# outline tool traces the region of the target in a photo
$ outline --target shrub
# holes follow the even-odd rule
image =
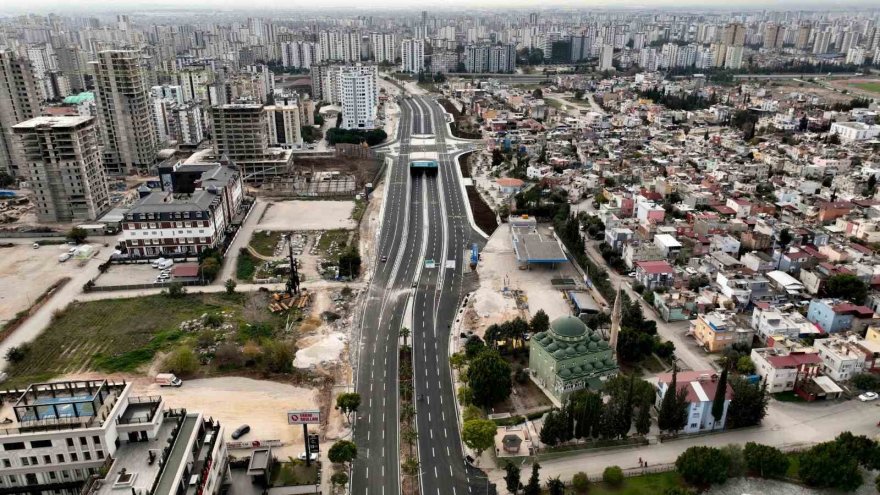
[[[707,485],[724,483],[727,479],[730,465],[730,460],[727,454],[721,450],[716,448],[703,446],[695,446],[687,449],[676,459],[676,469],[685,481],[692,484],[701,485]]]
[[[29,344],[23,344],[20,346],[15,346],[8,348],[8,349],[4,356],[6,361],[12,364],[18,363],[24,360],[27,355],[29,351]]]
[[[237,345],[230,343],[223,343],[216,348],[215,355],[215,361],[218,367],[223,368],[236,368],[241,367],[244,363],[244,356],[241,350]]]
[[[746,464],[750,472],[761,477],[768,478],[776,478],[781,477],[786,474],[789,464],[789,459],[783,452],[776,448],[752,442],[745,443],[743,452]]]
[[[577,472],[572,478],[571,484],[574,489],[576,493],[581,494],[587,493],[589,489],[590,483],[588,476],[583,472]]]
[[[613,487],[618,487],[622,485],[624,480],[624,475],[622,469],[618,466],[609,466],[604,469],[602,477],[603,481]]]
[[[184,376],[193,374],[197,369],[199,365],[199,361],[194,352],[189,346],[180,346],[165,358],[164,365],[165,370],[176,374]]]

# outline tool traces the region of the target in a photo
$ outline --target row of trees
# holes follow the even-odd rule
[[[705,98],[696,92],[688,92],[668,93],[657,87],[648,90],[637,92],[640,98],[650,99],[655,103],[663,105],[671,110],[680,110],[691,111],[705,109],[717,103],[718,99],[714,91],[709,98]]]
[[[529,322],[519,317],[503,323],[490,325],[486,330],[484,338],[488,346],[502,352],[512,351],[518,349],[525,349],[524,343],[528,333],[535,334],[547,331],[550,326],[549,316],[542,310],[538,310]]]
[[[507,361],[503,359],[497,350],[486,346],[479,337],[473,336],[465,344],[463,353],[456,353],[451,358],[451,365],[459,371],[461,380],[466,384],[458,389],[458,399],[464,406],[471,405],[487,408],[508,398],[512,390],[511,368]]]
[[[359,144],[366,142],[370,147],[381,143],[387,139],[387,133],[381,129],[364,130],[354,129],[333,128],[328,130],[326,136],[328,142],[331,146],[340,143]]]
[[[651,423],[651,409],[655,396],[654,388],[651,384],[632,375],[621,374],[607,381],[605,385],[605,391],[611,399],[603,401],[601,394],[588,390],[581,390],[573,393],[562,409],[552,411],[545,416],[540,436],[541,442],[550,446],[576,439],[614,439],[626,437],[634,425],[637,434],[645,435],[649,432]]]

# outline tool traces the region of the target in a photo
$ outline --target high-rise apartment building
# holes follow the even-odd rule
[[[372,59],[373,60],[378,63],[394,63],[396,58],[395,57],[396,43],[395,45],[395,35],[391,33],[379,33],[375,32],[370,34],[370,40]]]
[[[358,65],[341,67],[338,74],[342,109],[342,127],[346,129],[372,129],[376,127],[378,97],[378,88],[377,81],[378,73],[377,66],[357,64]]]
[[[272,177],[289,173],[292,166],[292,151],[270,147],[268,127],[265,106],[258,104],[226,104],[211,107],[211,117],[213,132],[214,153],[216,157],[228,156],[243,172],[245,182],[261,182]]]
[[[489,67],[488,69],[490,73],[511,73],[515,70],[516,60],[516,54],[515,45],[511,44],[500,45],[492,46],[489,51]]]
[[[303,141],[301,130],[302,125],[304,125],[301,121],[301,109],[296,105],[285,105],[277,104],[265,107],[266,115],[266,121],[270,146],[291,149],[297,144],[301,145]]]
[[[725,28],[722,41],[725,45],[732,46],[743,46],[745,42],[746,30],[742,24],[738,23],[730,23]]]
[[[401,64],[400,68],[402,72],[417,73],[423,71],[424,65],[424,40],[420,39],[405,39],[401,44]]]
[[[614,49],[612,45],[604,44],[601,49],[599,65],[599,70],[604,71],[613,69],[613,51]]]
[[[15,151],[16,141],[13,135],[12,128],[15,124],[35,117],[40,114],[41,93],[29,60],[18,56],[12,51],[0,50],[0,171],[5,171],[14,176],[19,175],[19,169],[22,165],[20,153]]]
[[[285,67],[289,67],[301,69],[309,69],[315,64],[320,62],[321,50],[317,43],[305,41],[290,41],[281,43],[281,53],[282,63]]]
[[[800,50],[806,50],[810,48],[810,40],[812,29],[812,25],[808,22],[804,22],[799,26],[796,40],[795,47]]]
[[[830,30],[826,29],[826,30],[816,33],[814,40],[812,52],[814,54],[819,54],[819,55],[828,53],[832,34]]]
[[[138,169],[146,169],[154,164],[158,143],[152,115],[149,92],[141,64],[141,55],[139,51],[131,50],[106,50],[98,53],[98,60],[90,63],[94,70],[98,112],[104,147],[104,165],[110,175],[127,175]]]
[[[763,40],[763,47],[769,49],[780,49],[784,46],[785,32],[785,27],[778,24],[770,23],[765,28]]]
[[[322,31],[319,34],[319,41],[322,61],[344,61],[348,62],[359,61],[362,47],[362,39],[360,33],[356,32]]]
[[[44,222],[94,221],[109,209],[109,194],[94,117],[72,116],[58,117],[38,117],[16,124],[12,129],[17,139],[24,164],[21,171],[28,179],[34,192],[37,219]]]

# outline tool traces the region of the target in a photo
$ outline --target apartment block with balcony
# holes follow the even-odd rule
[[[79,380],[34,384],[23,390],[6,390],[0,415],[13,420],[0,434],[0,494],[109,495],[120,492],[156,495],[199,494],[209,495],[218,494],[228,474],[228,462],[222,427],[198,413],[190,413],[184,410],[166,410],[163,399],[157,396],[135,397],[130,383],[104,380]]]
[[[823,364],[823,373],[836,382],[847,381],[857,374],[864,372],[875,372],[880,371],[878,364],[880,356],[880,344],[863,338],[855,334],[843,335],[837,334],[825,339],[818,339],[814,341],[814,346],[818,352]]]
[[[732,313],[720,311],[715,311],[699,316],[691,322],[691,328],[689,332],[695,337],[698,343],[711,353],[720,352],[727,348],[737,344],[751,345],[754,334],[752,330],[739,325]]]

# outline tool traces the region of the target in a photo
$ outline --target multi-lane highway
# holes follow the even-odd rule
[[[466,250],[474,242],[482,243],[484,239],[471,228],[454,155],[472,146],[455,142],[448,133],[442,108],[432,99],[420,97],[402,99],[398,141],[392,147],[393,164],[386,175],[383,215],[377,239],[376,260],[377,264],[358,324],[360,338],[356,356],[357,371],[356,388],[363,398],[353,436],[360,452],[352,471],[351,494],[397,494],[400,490],[400,459],[398,449],[398,345],[400,327],[410,324],[418,437],[419,465],[418,481],[422,494],[450,494],[485,493],[486,481],[482,474],[464,463],[448,359],[449,333],[464,291],[468,271]],[[415,134],[419,153],[435,153],[439,166],[436,172],[409,172]],[[434,260],[434,267],[426,266],[425,260]]]

